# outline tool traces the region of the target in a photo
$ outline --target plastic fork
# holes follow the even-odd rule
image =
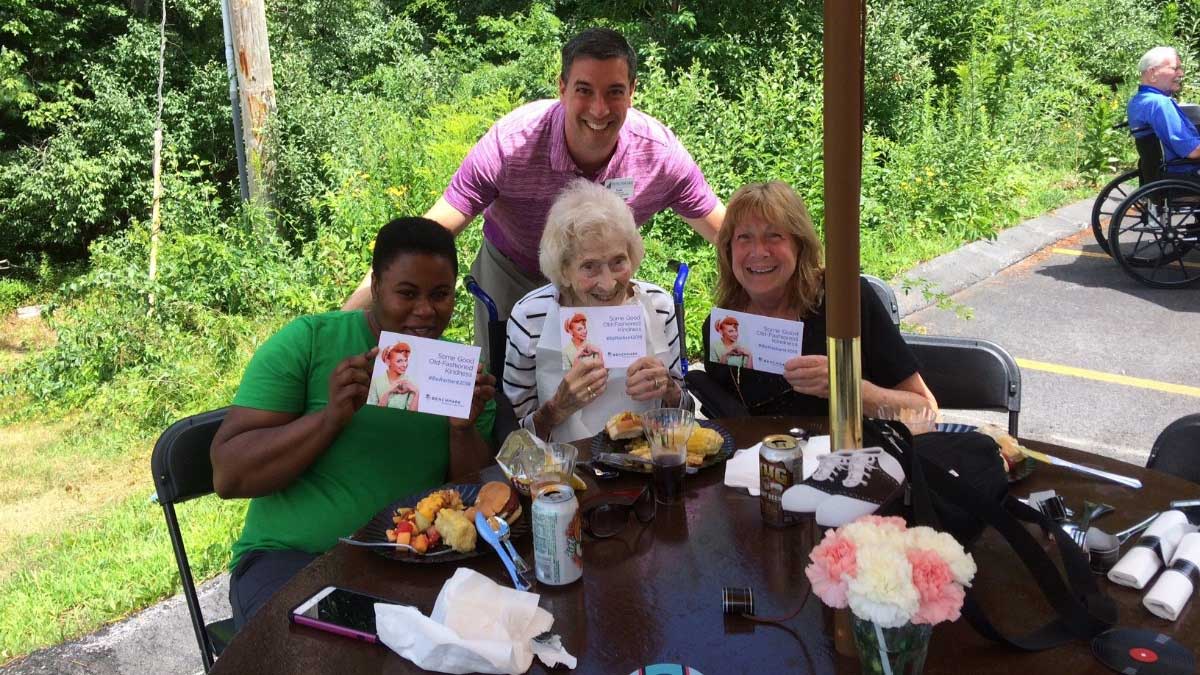
[[[536,580],[536,576],[528,564],[516,550],[510,540],[510,528],[509,524],[505,519],[497,517],[496,519],[499,523],[499,530],[497,533],[502,544],[506,549],[512,560],[517,573],[528,587],[532,587]]]

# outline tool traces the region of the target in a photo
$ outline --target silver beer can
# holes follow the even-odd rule
[[[532,517],[536,576],[539,582],[550,585],[567,585],[582,577],[582,542],[579,503],[572,488],[565,484],[555,484],[546,487],[537,494],[532,507]]]
[[[788,488],[802,481],[802,452],[799,440],[796,436],[785,434],[774,434],[764,438],[760,447],[760,511],[765,524],[772,527],[786,527],[799,523],[799,514],[783,510],[781,502],[782,495]]]

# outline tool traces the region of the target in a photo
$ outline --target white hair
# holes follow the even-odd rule
[[[1140,59],[1138,63],[1138,71],[1140,76],[1144,76],[1150,69],[1158,67],[1166,63],[1171,60],[1178,58],[1178,53],[1176,49],[1168,46],[1157,46],[1148,50]]]
[[[626,244],[632,270],[636,272],[645,254],[644,244],[629,207],[616,193],[600,185],[584,179],[576,179],[570,183],[555,200],[549,212],[540,245],[539,264],[542,274],[561,289],[566,287],[564,271],[587,247],[601,241],[623,240]]]

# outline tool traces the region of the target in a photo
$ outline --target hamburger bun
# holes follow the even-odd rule
[[[476,510],[487,517],[498,516],[511,523],[520,517],[522,510],[517,492],[506,482],[493,481],[485,484],[481,487],[474,506]]]
[[[643,424],[640,416],[632,412],[626,411],[612,416],[606,423],[606,430],[609,436],[613,441],[617,440],[637,438],[642,436],[644,432]]]

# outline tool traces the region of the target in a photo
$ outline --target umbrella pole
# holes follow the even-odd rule
[[[862,448],[861,354],[860,350],[859,217],[860,204],[865,44],[865,0],[824,0],[824,177],[826,256],[825,280],[830,388],[830,428],[832,449]]]

